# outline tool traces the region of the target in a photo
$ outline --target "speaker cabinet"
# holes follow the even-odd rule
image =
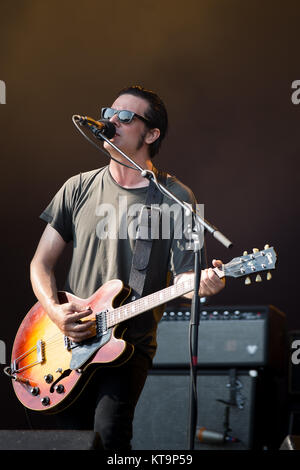
[[[252,449],[254,444],[254,424],[255,402],[258,374],[256,370],[241,371],[227,370],[202,370],[197,374],[197,408],[197,427],[212,431],[216,439],[207,439],[207,442],[200,442],[196,436],[194,449]],[[189,372],[184,370],[152,370],[149,375],[137,406],[133,426],[133,434],[132,449],[137,450],[147,450],[166,449],[171,450],[182,449],[188,449],[189,401],[190,391],[189,385],[190,379]],[[230,428],[229,436],[237,440],[234,442],[220,442],[218,437],[224,433],[224,424],[226,417]],[[237,373],[232,381],[232,371]]]
[[[99,434],[92,431],[62,430],[0,430],[0,450],[99,450],[103,449]]]

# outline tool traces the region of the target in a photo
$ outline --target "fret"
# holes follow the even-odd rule
[[[179,283],[175,285],[172,285],[159,291],[142,298],[136,300],[128,304],[119,307],[110,312],[107,312],[107,324],[108,328],[113,326],[125,320],[138,315],[148,310],[152,309],[193,290],[194,284],[194,280],[192,276],[191,279]]]
[[[179,282],[147,296],[136,300],[128,304],[119,307],[106,313],[107,328],[109,328],[123,321],[166,303],[171,300],[194,290],[194,276],[191,277],[183,282]],[[274,269],[276,260],[276,254],[273,249],[266,246],[264,252],[258,252],[254,251],[253,254],[235,258],[229,263],[223,265],[217,268],[213,268],[214,272],[221,278],[226,276],[237,277],[243,276],[245,271],[245,266],[250,272],[250,268],[256,267],[251,270],[257,272],[264,270]],[[265,257],[269,262],[267,267],[264,261]],[[257,264],[254,266],[254,261]]]

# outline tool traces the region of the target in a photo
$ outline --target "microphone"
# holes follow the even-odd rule
[[[73,119],[77,120],[81,126],[86,126],[86,124],[89,128],[97,138],[101,139],[103,135],[109,139],[113,138],[116,132],[116,129],[113,123],[108,120],[101,120],[97,121],[90,117],[86,116],[75,115],[74,114]]]
[[[198,428],[196,433],[197,439],[201,442],[199,443],[208,444],[221,445],[225,443],[226,442],[238,442],[240,441],[236,438],[229,436],[224,433],[220,433],[215,431],[212,431],[208,430],[204,427],[200,428]]]

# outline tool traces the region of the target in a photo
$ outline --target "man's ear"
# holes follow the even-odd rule
[[[158,139],[160,135],[160,130],[157,128],[152,128],[154,129],[150,129],[147,133],[144,140],[145,143],[150,145]]]

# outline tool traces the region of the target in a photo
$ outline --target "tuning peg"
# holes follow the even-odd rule
[[[267,243],[264,247],[264,249],[269,249],[270,248],[268,244]]]
[[[270,272],[268,272],[267,275],[267,280],[271,280],[272,278],[272,276]]]
[[[249,253],[246,251],[244,251],[243,254],[245,256]]]
[[[249,276],[245,279],[245,285],[247,285],[251,284],[251,280]]]
[[[260,275],[258,274],[256,277],[255,281],[258,282],[262,282],[262,279]]]
[[[259,249],[257,248],[253,248],[253,253],[255,253],[259,252]]]

